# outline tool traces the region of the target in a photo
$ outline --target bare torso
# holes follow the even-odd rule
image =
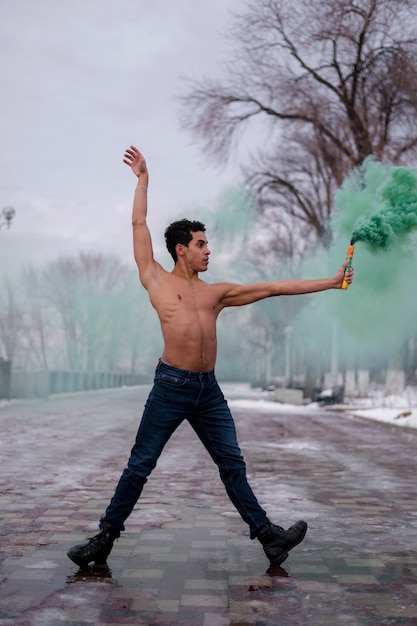
[[[221,284],[210,285],[198,278],[190,280],[165,271],[159,271],[158,280],[152,283],[148,288],[150,300],[158,314],[164,341],[164,347],[162,358],[166,363],[182,369],[204,372],[213,369],[215,365],[217,352],[216,323],[217,318],[224,305],[219,304],[224,291]]]

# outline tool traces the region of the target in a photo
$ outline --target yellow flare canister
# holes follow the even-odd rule
[[[353,246],[352,244],[348,246],[347,252],[346,259],[348,262],[347,267],[346,265],[345,273],[349,272],[351,268],[352,264],[352,260],[354,251],[354,244]],[[342,282],[341,288],[347,290],[349,285],[349,284],[344,278]]]

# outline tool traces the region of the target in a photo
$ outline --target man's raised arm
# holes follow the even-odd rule
[[[138,182],[134,194],[132,217],[134,257],[138,267],[141,282],[146,287],[150,279],[155,273],[156,264],[154,258],[151,237],[146,221],[147,211],[147,192],[149,175],[144,157],[136,147],[132,146],[125,151],[123,162],[127,164],[138,178]]]

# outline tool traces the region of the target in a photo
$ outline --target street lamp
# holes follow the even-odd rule
[[[284,380],[286,389],[290,385],[292,376],[292,371],[291,373],[292,368],[291,357],[292,329],[291,325],[284,328],[285,342],[285,369]]]
[[[7,225],[8,230],[10,227],[11,221],[12,221],[14,217],[16,212],[14,208],[10,206],[7,206],[3,208],[2,213],[3,221],[0,221],[0,228],[1,230],[2,226]]]

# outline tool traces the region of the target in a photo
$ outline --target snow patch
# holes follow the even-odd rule
[[[24,566],[28,569],[53,569],[57,567],[57,563],[55,563],[51,561],[40,561],[42,562],[34,563]]]
[[[417,388],[407,387],[402,396],[385,396],[382,388],[370,392],[369,397],[365,398],[345,398],[345,405],[332,405],[325,408],[341,411],[351,415],[390,424],[397,427],[417,428]],[[307,414],[318,410],[322,411],[323,407],[316,403],[312,403],[305,405],[294,405],[275,402],[271,399],[271,393],[253,390],[249,397],[249,386],[245,389],[244,385],[240,385],[238,390],[244,397],[232,397],[228,402],[229,408],[234,409],[252,410],[258,412],[279,414],[280,413]]]

